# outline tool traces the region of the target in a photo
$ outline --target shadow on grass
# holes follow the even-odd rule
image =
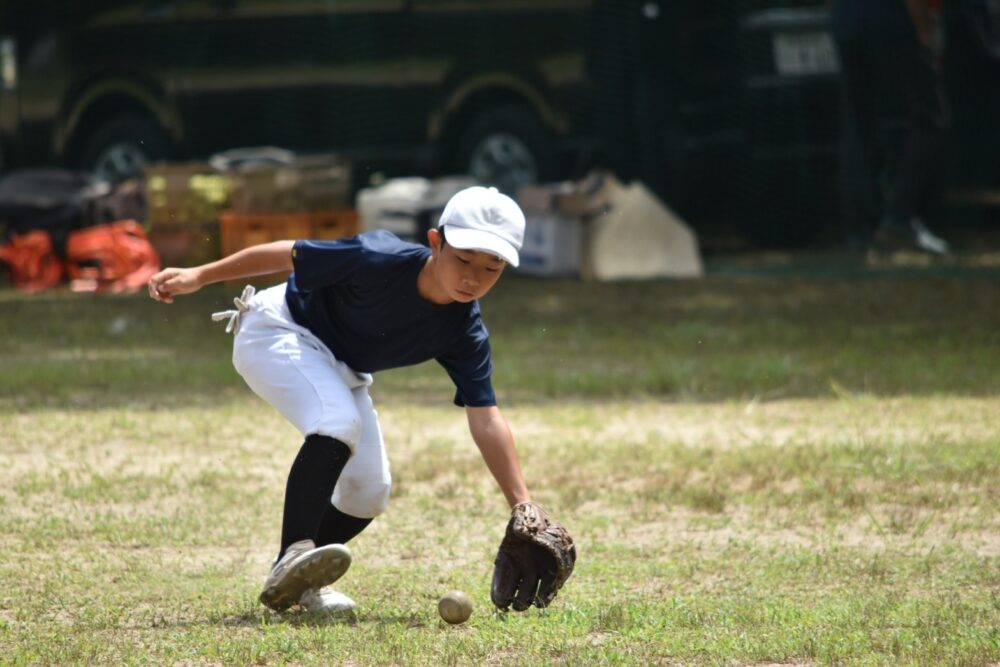
[[[385,626],[396,626],[408,629],[422,628],[434,625],[416,614],[396,613],[365,613],[346,616],[304,611],[297,609],[280,613],[262,609],[234,615],[211,615],[205,619],[206,624],[238,628],[254,628],[271,625],[288,625],[293,627],[368,626],[378,625]],[[196,621],[184,621],[172,624],[176,627],[198,625]],[[444,627],[451,627],[443,621],[438,621],[437,625]]]
[[[831,396],[840,389],[877,396],[950,394],[980,396],[1000,393],[1000,280],[972,273],[964,276],[910,275],[903,278],[860,275],[848,280],[729,276],[699,280],[608,284],[506,277],[482,303],[494,351],[494,383],[504,404],[553,400],[592,400],[642,398],[690,402]],[[29,295],[0,290],[0,410],[88,409],[205,406],[246,399],[250,394],[230,363],[232,339],[209,315],[231,304],[231,288],[213,285],[168,307],[141,296],[96,296],[57,292]],[[454,388],[435,362],[379,374],[373,392],[378,402],[450,403]]]
[[[355,626],[359,623],[355,613],[348,616],[327,614],[320,612],[307,612],[298,609],[281,613],[267,610],[263,608],[234,615],[211,615],[206,618],[205,624],[239,628],[256,628],[269,625],[287,625],[298,627]],[[174,625],[199,625],[194,621],[186,621]]]

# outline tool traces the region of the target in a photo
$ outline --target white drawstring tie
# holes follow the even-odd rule
[[[252,285],[247,285],[240,296],[233,299],[235,309],[212,313],[212,321],[220,321],[228,318],[228,322],[225,330],[228,333],[236,334],[239,330],[240,316],[251,309],[249,303],[255,293],[255,289]]]

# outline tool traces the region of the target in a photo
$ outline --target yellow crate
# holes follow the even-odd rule
[[[224,176],[215,172],[207,163],[160,163],[147,166],[144,171],[149,208],[149,227],[208,223],[216,221],[220,212],[228,206],[228,183]]]

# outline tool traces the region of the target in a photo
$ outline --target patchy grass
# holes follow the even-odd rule
[[[339,624],[297,613],[273,615],[255,601],[276,546],[285,474],[299,443],[293,429],[244,388],[229,364],[229,340],[206,314],[225,307],[226,291],[210,290],[168,307],[131,297],[0,294],[0,545],[0,657],[2,664],[276,664],[983,665],[1000,664],[1000,356],[996,282],[972,280],[781,281],[732,278],[693,283],[593,285],[510,280],[484,304],[497,355],[497,379],[534,495],[568,526],[579,542],[579,568],[551,609],[516,615],[493,614],[487,597],[492,559],[507,513],[467,434],[444,373],[433,365],[380,375],[374,388],[395,473],[391,508],[351,545],[356,562],[340,587],[361,603],[356,624]],[[436,598],[453,587],[469,591],[477,608],[469,623],[451,628],[436,618]]]

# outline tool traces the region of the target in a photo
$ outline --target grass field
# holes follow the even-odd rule
[[[508,514],[469,437],[446,376],[436,364],[381,374],[374,386],[396,482],[389,511],[351,545],[356,562],[339,587],[360,602],[356,624],[342,624],[298,613],[274,615],[255,601],[276,547],[285,474],[299,444],[296,432],[245,388],[229,363],[230,339],[207,315],[225,307],[234,290],[217,287],[166,306],[140,297],[96,297],[57,292],[28,296],[5,290],[0,299],[0,664],[591,665],[1000,665],[1000,280],[973,275],[866,276],[847,280],[721,277],[696,282],[602,285],[505,278],[483,304],[496,358],[495,381],[534,495],[571,529],[579,544],[578,570],[549,610],[502,616],[491,611],[487,592],[492,560]],[[477,609],[465,626],[448,627],[436,617],[436,598],[453,587],[469,592]]]

